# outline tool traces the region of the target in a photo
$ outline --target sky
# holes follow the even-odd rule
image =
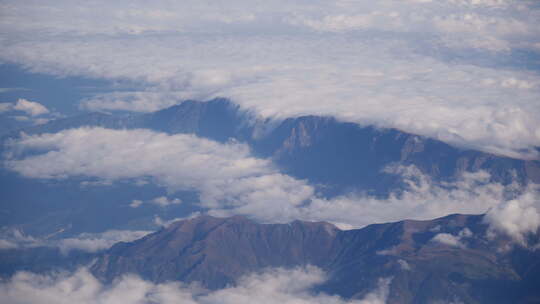
[[[443,140],[453,144],[523,159],[537,158],[540,144],[540,7],[536,1],[470,0],[294,1],[205,1],[93,1],[89,2],[55,1],[1,1],[0,6],[0,63],[14,65],[28,72],[66,79],[93,79],[101,88],[85,89],[85,93],[47,99],[57,109],[65,108],[98,111],[120,110],[142,112],[154,111],[190,98],[206,100],[216,96],[226,97],[259,116],[278,119],[311,114],[333,116],[343,121],[394,128]],[[13,94],[0,102],[15,103],[19,99]],[[34,102],[47,103],[35,96]]]

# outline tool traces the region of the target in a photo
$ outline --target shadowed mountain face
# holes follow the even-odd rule
[[[222,219],[205,216],[177,222],[162,230],[131,243],[119,243],[100,256],[92,267],[93,274],[107,282],[126,273],[136,273],[147,279],[157,282],[176,280],[187,282],[200,281],[204,287],[215,289],[232,284],[242,275],[269,267],[292,267],[310,265],[318,266],[328,273],[329,279],[317,289],[348,298],[361,298],[375,287],[379,278],[392,278],[390,289],[389,303],[426,303],[460,301],[467,303],[538,303],[540,292],[537,287],[540,282],[539,252],[517,247],[503,251],[509,240],[501,237],[491,240],[486,238],[486,225],[482,224],[482,216],[453,215],[430,221],[406,221],[368,226],[362,229],[342,231],[330,224],[322,222],[315,223],[298,221],[288,224],[257,224],[242,217],[235,217]],[[442,233],[452,235],[459,239],[459,244],[450,245],[433,238]]]
[[[398,177],[383,172],[384,168],[392,163],[400,163],[406,165],[414,165],[432,178],[444,180],[452,179],[465,171],[487,170],[494,181],[508,183],[514,180],[524,183],[531,181],[540,183],[540,162],[519,160],[476,151],[453,147],[440,141],[399,131],[394,129],[382,129],[341,122],[329,117],[307,116],[286,119],[280,122],[260,122],[225,99],[216,99],[208,102],[187,101],[179,105],[153,113],[143,115],[134,121],[139,126],[169,133],[190,133],[222,142],[233,139],[249,144],[255,154],[262,157],[272,157],[285,173],[323,185],[330,195],[349,190],[367,190],[379,194],[385,194],[390,189],[399,185]]]

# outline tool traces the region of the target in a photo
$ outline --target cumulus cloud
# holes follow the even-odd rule
[[[172,136],[147,130],[113,130],[98,128],[83,128],[69,130],[54,134],[26,137],[12,144],[13,150],[53,149],[46,153],[21,159],[13,159],[6,162],[7,167],[27,177],[60,179],[72,176],[89,176],[109,180],[127,179],[147,176],[153,178],[156,182],[173,190],[199,190],[200,200],[204,207],[213,208],[246,204],[251,201],[266,205],[281,204],[290,208],[301,203],[312,196],[314,189],[304,182],[278,172],[269,160],[259,159],[252,157],[247,146],[239,143],[222,144],[190,135],[181,134]],[[158,198],[158,203],[164,202]]]
[[[22,111],[32,116],[36,116],[44,114],[49,113],[49,111],[46,107],[39,103],[26,100],[27,99],[18,99],[18,101],[14,104],[13,109],[15,110]]]
[[[20,272],[13,276],[11,280],[0,283],[0,295],[5,304],[28,303],[105,303],[157,303],[164,304],[168,303],[205,304],[273,303],[296,304],[306,303],[351,304],[381,304],[386,302],[390,283],[390,279],[380,279],[377,289],[368,294],[364,299],[347,301],[336,296],[312,292],[311,288],[325,280],[325,274],[320,270],[313,267],[307,267],[302,269],[272,269],[260,274],[254,274],[243,277],[236,286],[214,291],[203,290],[195,285],[186,285],[179,283],[169,283],[155,284],[145,281],[134,275],[125,276],[115,282],[110,286],[104,286],[83,267],[73,274],[63,273],[52,275],[41,275],[25,272]]]
[[[197,1],[136,3],[101,1],[76,5],[68,1],[40,2],[27,1],[13,4],[0,4],[0,25],[3,50],[0,61],[20,64],[32,71],[64,76],[78,75],[115,80],[130,80],[137,89],[132,91],[117,91],[88,97],[81,106],[93,110],[117,110],[154,111],[187,98],[208,99],[217,96],[230,97],[242,107],[265,117],[278,118],[310,114],[334,116],[345,121],[395,128],[443,140],[454,144],[519,158],[536,158],[539,153],[533,148],[540,145],[540,98],[540,78],[533,63],[540,54],[540,11],[533,1],[466,0],[424,1],[282,1],[255,1],[235,0],[224,6],[216,6]]]
[[[81,128],[68,130],[53,134],[26,136],[10,143],[10,157],[3,162],[6,167],[30,178],[61,179],[77,176],[102,179],[107,181],[148,179],[167,188],[170,194],[177,190],[196,190],[199,194],[201,208],[213,215],[222,216],[241,214],[265,222],[288,222],[297,219],[333,222],[343,228],[353,228],[375,223],[397,221],[405,218],[426,220],[452,213],[480,214],[507,201],[508,197],[520,189],[514,183],[507,186],[490,182],[490,175],[485,172],[465,173],[453,182],[437,183],[413,166],[390,166],[385,171],[402,176],[406,188],[392,193],[387,198],[378,198],[360,193],[350,193],[330,199],[318,195],[315,186],[279,172],[270,160],[253,157],[246,145],[234,142],[224,144],[184,134],[170,135],[144,130],[115,130],[99,128]],[[156,199],[162,203],[174,201],[173,197]],[[133,207],[140,204],[135,200]]]
[[[15,111],[21,111],[31,116],[37,116],[49,113],[49,110],[44,106],[42,104],[24,99],[19,99],[14,103],[0,103],[0,112]]]
[[[530,190],[515,199],[505,202],[493,207],[484,217],[484,221],[490,225],[489,231],[492,237],[497,233],[501,233],[510,237],[518,243],[524,246],[527,246],[526,238],[528,234],[537,233],[540,226],[540,198],[538,189],[528,189]]]
[[[443,244],[450,246],[461,248],[466,248],[466,245],[461,241],[464,239],[472,237],[472,233],[468,228],[464,228],[456,235],[451,234],[447,233],[439,233],[433,237],[431,241]]]

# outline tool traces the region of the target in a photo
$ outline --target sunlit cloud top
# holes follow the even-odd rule
[[[474,0],[327,1],[235,1],[151,1],[95,1],[89,2],[57,1],[4,1],[0,6],[0,62],[18,64],[31,71],[60,76],[82,76],[131,82],[131,89],[91,96],[81,102],[81,108],[91,110],[123,110],[145,112],[157,110],[190,98],[206,100],[216,96],[228,97],[242,107],[264,117],[281,118],[312,114],[334,116],[344,121],[394,128],[443,140],[450,143],[519,158],[537,158],[540,143],[540,5],[535,1]]]

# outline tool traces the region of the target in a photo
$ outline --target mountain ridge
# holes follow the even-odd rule
[[[341,122],[332,117],[306,116],[285,119],[279,122],[259,122],[248,112],[241,110],[239,106],[224,98],[218,98],[205,102],[190,100],[156,112],[140,114],[118,115],[99,113],[91,113],[71,118],[56,120],[44,125],[22,130],[29,135],[58,131],[74,127],[91,126],[119,129],[147,128],[156,131],[172,134],[186,133],[222,142],[232,139],[248,144],[256,156],[273,159],[283,172],[301,179],[309,179],[313,184],[325,184],[329,196],[352,190],[361,191],[373,191],[375,195],[388,193],[388,188],[399,186],[399,179],[383,170],[391,164],[413,165],[435,180],[453,180],[464,172],[487,171],[491,176],[493,181],[508,184],[514,181],[524,184],[531,182],[540,183],[540,160],[520,160],[452,146],[441,141],[392,129],[386,129]],[[17,137],[19,132],[12,132],[3,139]]]
[[[329,280],[316,288],[318,290],[352,299],[362,298],[377,283],[377,279],[383,277],[393,277],[388,303],[432,303],[437,300],[453,301],[456,296],[465,303],[533,303],[540,295],[538,291],[530,287],[540,282],[540,276],[534,274],[540,267],[525,264],[539,259],[540,253],[516,246],[510,251],[495,250],[509,244],[510,240],[504,237],[489,240],[486,236],[487,225],[482,221],[482,215],[467,215],[455,214],[436,219],[423,221],[407,220],[392,223],[376,224],[353,230],[341,230],[331,224],[297,221],[287,224],[259,224],[244,217],[220,218],[206,216],[180,221],[134,242],[116,244],[98,258],[90,269],[99,279],[110,282],[126,273],[134,273],[154,282],[181,281],[188,283],[197,282],[210,289],[218,289],[232,285],[243,275],[273,267],[295,268],[313,265],[327,272]],[[443,233],[461,236],[462,247],[435,241],[435,236]],[[502,284],[509,287],[503,292],[496,287]]]

